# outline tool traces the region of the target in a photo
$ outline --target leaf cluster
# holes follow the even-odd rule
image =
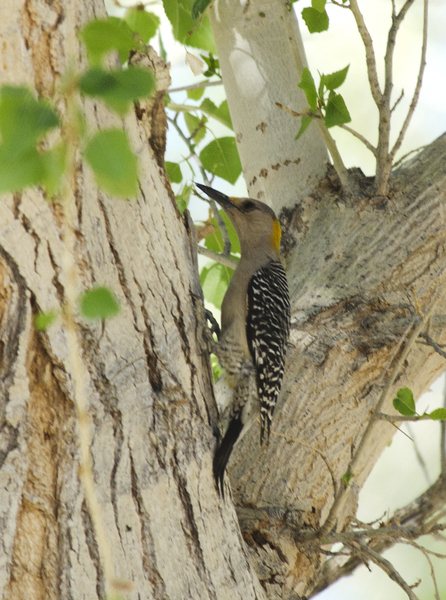
[[[434,410],[429,413],[426,412],[420,415],[416,412],[414,399],[412,391],[408,388],[400,388],[397,392],[396,396],[393,400],[393,406],[401,415],[409,417],[414,416],[418,416],[420,419],[425,418],[429,418],[433,420],[446,420],[446,408],[439,408]]]
[[[302,116],[300,128],[296,137],[297,140],[305,131],[313,118],[322,118],[327,128],[344,124],[351,121],[350,115],[342,95],[334,91],[344,83],[349,69],[349,65],[343,69],[327,75],[324,74],[320,75],[320,81],[317,89],[313,76],[307,67],[303,69],[301,81],[297,86],[304,91],[309,107],[308,115]]]

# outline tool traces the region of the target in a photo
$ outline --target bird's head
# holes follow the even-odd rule
[[[265,247],[266,251],[271,250],[272,253],[279,254],[280,250],[281,230],[280,225],[274,212],[269,206],[260,201],[249,198],[238,198],[230,197],[210,187],[200,184],[196,184],[198,187],[221,206],[228,216],[235,229],[238,236],[243,254],[248,253],[258,247]]]

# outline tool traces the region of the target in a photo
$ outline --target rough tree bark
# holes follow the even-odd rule
[[[119,296],[122,310],[118,318],[106,322],[103,334],[100,326],[79,321],[79,336],[88,377],[86,382],[93,432],[92,454],[96,486],[117,576],[133,583],[128,598],[261,597],[261,587],[248,562],[234,510],[219,501],[212,482],[211,467],[216,417],[209,357],[201,348],[202,300],[196,262],[196,245],[193,226],[181,218],[165,175],[148,143],[151,133],[146,111],[139,111],[118,124],[103,107],[87,101],[84,105],[90,130],[123,124],[141,164],[140,194],[136,202],[117,201],[100,192],[80,156],[76,163],[76,257],[82,288],[105,283]],[[1,463],[0,509],[1,535],[0,597],[16,599],[105,598],[104,580],[91,520],[78,477],[77,427],[65,332],[57,325],[40,335],[34,331],[32,315],[61,305],[64,301],[60,207],[47,201],[38,189],[2,197],[0,237],[1,307]],[[0,9],[4,81],[29,84],[40,96],[52,96],[66,68],[76,59],[78,69],[86,64],[75,32],[93,18],[105,15],[102,2],[69,0],[49,4],[41,0],[3,3]]]
[[[141,163],[140,194],[136,202],[111,200],[99,190],[80,156],[76,163],[76,259],[83,288],[106,283],[121,299],[121,315],[102,326],[79,321],[79,338],[88,375],[87,388],[93,432],[92,452],[96,489],[106,525],[117,577],[133,582],[128,598],[295,598],[311,592],[317,578],[320,557],[299,545],[299,532],[320,526],[328,514],[334,493],[327,463],[339,481],[380,390],[375,384],[413,311],[407,294],[412,285],[423,308],[444,281],[446,243],[444,225],[446,139],[441,138],[393,177],[391,197],[374,199],[369,180],[356,173],[358,196],[345,199],[331,173],[298,206],[282,212],[293,308],[293,330],[285,384],[270,446],[260,451],[255,428],[234,453],[230,473],[245,542],[232,503],[217,498],[211,471],[216,413],[209,362],[202,340],[202,300],[197,272],[193,226],[179,215],[159,157],[150,145],[152,111],[138,109],[122,122]],[[2,598],[104,598],[104,580],[92,524],[78,476],[77,426],[65,333],[58,324],[39,334],[32,325],[32,314],[59,306],[64,302],[60,206],[49,203],[38,189],[1,198],[0,231],[0,335],[1,363],[0,512],[1,534],[0,591]],[[77,57],[79,69],[85,60],[74,32],[91,18],[105,15],[100,0],[63,0],[53,3],[35,0],[1,3],[0,24],[4,69],[1,82],[27,83],[42,97],[52,96],[67,65]],[[433,351],[417,348],[409,355],[396,387],[409,384],[416,394],[422,392],[444,367]],[[354,475],[359,488],[394,430],[388,424],[378,428]],[[90,101],[83,103],[91,131],[117,123],[104,108]],[[354,498],[350,497],[337,516],[338,528],[354,514]],[[263,519],[253,518],[251,506],[268,507]]]

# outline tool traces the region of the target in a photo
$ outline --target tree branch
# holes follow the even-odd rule
[[[420,92],[423,78],[424,71],[426,64],[427,39],[428,29],[428,0],[424,0],[423,23],[423,36],[421,58],[417,81],[412,101],[410,105],[409,110],[398,137],[390,153],[389,158],[392,162],[396,153],[400,148],[406,132],[409,125],[418,102]],[[403,12],[404,6],[400,13],[401,14]]]
[[[223,265],[232,269],[235,269],[237,265],[237,261],[231,257],[224,254],[215,252],[205,247],[198,245],[197,250],[198,254],[200,254],[217,262]]]
[[[371,90],[372,96],[377,106],[381,105],[382,99],[382,93],[379,84],[375,56],[372,39],[364,21],[362,14],[359,9],[357,0],[351,0],[350,7],[356,22],[358,30],[363,42],[365,48],[367,69],[368,77]]]
[[[391,563],[386,559],[363,543],[360,543],[358,548],[353,544],[350,546],[353,552],[358,553],[363,560],[368,558],[374,562],[378,566],[388,575],[388,577],[397,583],[405,592],[410,600],[419,600],[410,587]]]
[[[444,358],[446,358],[446,352],[443,350],[441,348],[430,336],[423,332],[421,334],[420,332],[420,337],[424,340],[425,345],[431,346],[438,354]]]
[[[376,158],[377,152],[377,148],[370,143],[363,135],[351,128],[345,124],[340,124],[339,127],[347,131],[362,142],[368,149]]]
[[[210,87],[223,85],[223,80],[217,81],[206,81],[186,86],[179,87],[175,88],[170,88],[166,91],[170,94],[176,92],[193,90],[205,88]]]

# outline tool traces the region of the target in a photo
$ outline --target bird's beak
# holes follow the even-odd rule
[[[233,201],[236,199],[231,198],[224,194],[208,186],[202,185],[203,184],[196,183],[195,185],[201,190],[205,193],[211,198],[220,204],[223,209],[233,207],[238,209],[236,202]]]

